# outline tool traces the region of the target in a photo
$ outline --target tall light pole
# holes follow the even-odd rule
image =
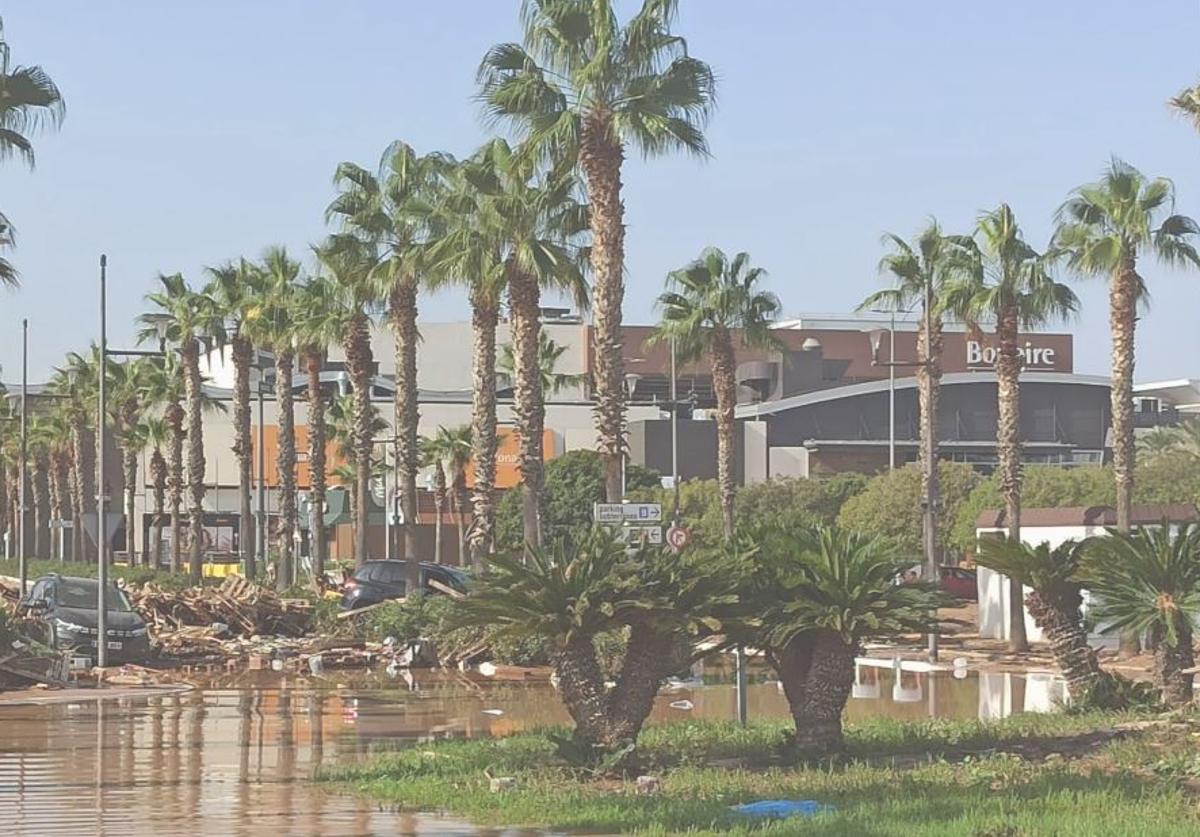
[[[257,487],[257,502],[255,528],[255,568],[247,568],[247,573],[252,579],[255,574],[251,569],[267,568],[267,529],[265,449],[264,389],[265,369],[262,351],[256,349],[257,391],[257,406],[258,422],[256,452],[258,476]]]
[[[674,497],[674,506],[672,516],[672,524],[678,526],[680,518],[680,492],[678,464],[677,425],[678,416],[676,354],[676,339],[673,334],[670,338],[670,363],[671,437],[672,474],[672,485]]]
[[[23,598],[26,594],[28,569],[26,553],[27,541],[26,537],[27,499],[27,407],[28,366],[27,361],[28,339],[28,318],[22,318],[22,373],[20,415],[20,455],[18,505],[19,503],[18,530],[18,553],[20,594]]]
[[[107,664],[107,612],[106,591],[108,580],[107,539],[104,452],[104,438],[106,411],[106,378],[107,350],[106,327],[106,254],[100,255],[99,301],[100,324],[99,345],[98,388],[98,404],[96,430],[97,486],[97,512],[96,535],[98,550],[98,574],[97,667],[104,668]]]

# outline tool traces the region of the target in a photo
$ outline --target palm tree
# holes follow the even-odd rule
[[[182,532],[182,507],[184,487],[184,450],[186,413],[183,405],[184,383],[178,356],[174,353],[169,353],[160,359],[153,359],[143,381],[145,403],[150,407],[161,410],[167,453],[163,464],[164,484],[167,495],[171,541],[169,565],[171,573],[177,573],[181,570]],[[161,553],[161,524],[160,522],[153,562],[156,567]]]
[[[96,380],[95,370],[89,359],[79,353],[69,353],[64,368],[56,372],[51,382],[51,390],[61,397],[61,403],[70,425],[71,447],[71,468],[70,479],[72,538],[72,560],[84,561],[86,553],[83,519],[95,497],[87,466],[87,452],[93,445],[89,437],[89,424],[95,420],[91,406],[92,391]]]
[[[1142,256],[1153,255],[1163,264],[1200,266],[1200,259],[1193,242],[1200,228],[1190,217],[1174,214],[1175,191],[1171,182],[1163,178],[1149,179],[1125,162],[1114,158],[1098,182],[1079,187],[1058,210],[1055,246],[1066,253],[1069,266],[1082,275],[1109,277],[1110,303],[1110,327],[1112,334],[1112,407],[1113,463],[1117,487],[1117,529],[1129,532],[1134,483],[1135,453],[1133,414],[1133,374],[1135,358],[1135,333],[1137,310],[1146,301],[1147,291],[1137,265]]]
[[[911,558],[898,551],[889,541],[823,527],[811,530],[762,532],[757,540],[761,544],[751,589],[742,594],[756,604],[751,640],[765,651],[768,660],[779,676],[795,722],[795,743],[800,757],[822,757],[843,750],[842,716],[854,678],[855,658],[866,639],[891,637],[908,632],[927,632],[943,597],[928,584],[896,585],[895,578],[911,565]]]
[[[1169,100],[1169,105],[1181,115],[1191,120],[1195,127],[1200,131],[1200,85],[1195,85],[1184,89],[1178,94]]]
[[[170,443],[171,433],[166,421],[160,418],[149,417],[142,420],[140,424],[140,435],[146,447],[150,448],[149,474],[154,498],[153,512],[152,542],[148,554],[147,565],[158,568],[161,553],[162,543],[163,518],[165,513],[165,502],[169,471],[162,447]]]
[[[435,509],[433,561],[441,562],[441,554],[443,519],[443,512],[447,499],[447,482],[444,462],[437,438],[421,437],[422,459],[423,467],[433,468],[433,486],[432,490]]]
[[[294,538],[298,530],[298,514],[296,484],[297,452],[293,395],[295,363],[295,339],[294,316],[296,309],[295,297],[301,270],[299,262],[291,259],[284,247],[272,247],[264,252],[261,263],[262,298],[256,314],[245,325],[245,333],[254,343],[272,351],[275,359],[275,394],[278,432],[277,467],[279,486],[279,510],[280,525],[276,582],[279,590],[285,590],[295,583]]]
[[[349,320],[343,290],[333,279],[318,276],[311,278],[299,288],[294,300],[295,308],[293,319],[296,338],[307,379],[310,498],[312,510],[311,537],[315,579],[323,576],[328,553],[328,546],[323,515],[326,497],[327,477],[326,447],[328,437],[325,414],[325,402],[320,375],[327,347],[341,340]]]
[[[539,331],[537,353],[542,392],[548,395],[556,395],[567,389],[581,385],[586,381],[587,375],[582,373],[566,373],[558,371],[558,364],[564,354],[569,350],[569,346],[559,344],[544,331]],[[515,377],[515,359],[513,347],[511,343],[502,345],[497,362],[497,369],[509,375],[510,379]]]
[[[662,318],[653,338],[656,342],[674,340],[676,355],[684,362],[694,362],[706,356],[711,358],[713,382],[717,403],[718,479],[726,541],[732,539],[734,532],[734,495],[736,488],[734,465],[736,386],[735,340],[741,346],[762,348],[779,346],[769,327],[781,306],[775,295],[759,288],[766,275],[764,269],[751,267],[749,254],[741,251],[731,260],[718,248],[708,248],[692,263],[668,275],[665,292],[657,299]]]
[[[1164,522],[1161,526],[1143,527],[1130,534],[1114,530],[1085,542],[1083,573],[1084,584],[1094,597],[1094,614],[1098,623],[1109,632],[1147,633],[1155,650],[1155,680],[1168,706],[1187,706],[1193,700],[1193,624],[1200,615],[1200,528],[1190,523],[1173,527]]]
[[[224,320],[220,308],[211,296],[191,289],[181,274],[160,275],[161,291],[149,294],[145,297],[159,312],[142,317],[148,327],[143,333],[144,338],[157,331],[150,318],[165,315],[166,327],[166,342],[178,348],[186,407],[186,439],[187,443],[186,472],[189,526],[189,571],[193,584],[199,584],[202,578],[205,457],[203,444],[202,411],[204,404],[200,366],[201,343],[212,339],[219,347],[224,345]],[[181,434],[177,425],[178,416],[169,413],[178,403],[168,405],[168,421],[172,424],[177,439]],[[177,540],[173,531],[173,563]]]
[[[889,232],[882,240],[893,249],[880,260],[879,270],[893,281],[893,287],[874,292],[864,300],[858,310],[886,310],[905,313],[918,304],[922,310],[920,327],[917,333],[917,367],[920,430],[919,457],[922,466],[922,497],[937,496],[937,468],[926,467],[938,461],[937,428],[942,370],[943,334],[947,285],[961,279],[970,266],[973,243],[968,237],[944,234],[936,220],[931,220],[912,244]],[[935,555],[939,551],[936,525],[929,534]],[[926,331],[930,338],[926,347]]]
[[[144,379],[149,372],[150,360],[144,358],[125,364],[110,361],[107,373],[108,380],[110,420],[113,424],[114,435],[120,451],[123,489],[126,547],[131,565],[137,563],[137,556],[134,548],[135,518],[135,506],[137,483],[137,457],[146,444],[140,433],[140,417],[144,407],[143,398],[145,394]]]
[[[606,494],[609,502],[620,502],[625,420],[621,322],[624,285],[624,211],[621,196],[621,166],[629,144],[649,157],[681,150],[703,157],[709,153],[702,131],[715,101],[715,78],[710,66],[688,55],[686,40],[671,33],[678,0],[644,0],[639,11],[621,26],[612,0],[525,0],[522,15],[525,25],[523,44],[507,43],[494,46],[484,58],[478,73],[482,98],[490,117],[515,123],[531,155],[582,169],[591,206],[591,263],[594,276],[594,321],[596,422],[606,465]]]
[[[333,236],[322,246],[314,250],[322,275],[327,277],[340,292],[331,305],[330,314],[340,312],[346,317],[342,327],[342,343],[353,400],[350,410],[341,413],[350,419],[349,432],[342,455],[356,462],[370,463],[375,437],[387,429],[375,427],[376,417],[371,400],[371,378],[374,364],[370,338],[372,290],[369,280],[371,272],[377,261],[373,248],[350,236]],[[354,553],[356,562],[360,567],[367,559],[367,515],[354,505]],[[352,497],[365,496],[369,489],[370,467],[357,471]],[[340,406],[335,399],[332,409]]]
[[[234,440],[232,449],[238,462],[239,486],[239,516],[240,550],[247,577],[255,578],[257,574],[255,549],[249,534],[254,525],[251,499],[253,466],[253,443],[251,439],[251,371],[255,364],[255,350],[246,328],[248,321],[257,315],[262,299],[262,273],[257,266],[243,259],[207,270],[209,280],[205,290],[215,301],[226,320],[229,331],[230,353],[234,367],[233,408]]]
[[[1046,542],[1034,547],[1007,538],[981,540],[975,562],[1031,589],[1025,601],[1036,625],[1045,633],[1056,661],[1062,672],[1072,699],[1077,704],[1084,704],[1098,696],[1101,683],[1105,678],[1095,651],[1089,644],[1081,613],[1082,598],[1079,578],[1082,550],[1079,542],[1069,541],[1053,548]]]
[[[49,491],[49,461],[51,447],[54,441],[51,435],[56,428],[40,416],[31,416],[27,430],[27,454],[31,467],[29,488],[32,494],[34,517],[33,557],[40,559],[49,558],[48,541],[43,541],[43,534],[51,532],[49,524],[52,518]]]
[[[66,561],[65,542],[65,529],[61,524],[68,519],[71,500],[68,475],[71,464],[71,426],[67,411],[57,404],[43,417],[49,460],[48,480],[51,508],[51,518],[58,524],[53,531],[57,533],[58,544],[55,548],[53,532],[51,539],[51,551]]]
[[[1001,492],[1004,499],[1008,538],[1020,542],[1021,488],[1022,483],[1019,376],[1023,362],[1019,338],[1021,332],[1070,315],[1078,309],[1078,299],[1066,285],[1055,281],[1049,272],[1047,259],[1024,241],[1010,206],[1005,204],[979,218],[978,232],[982,240],[978,270],[948,291],[949,305],[975,330],[981,322],[993,322],[998,345],[995,364],[997,383],[997,456]],[[1020,583],[1010,578],[1009,617],[1009,648],[1017,653],[1028,650],[1024,618],[1024,592]]]
[[[34,165],[35,157],[30,136],[45,125],[56,127],[60,124],[65,112],[65,105],[60,91],[48,74],[39,66],[12,65],[9,44],[4,40],[3,25],[0,21],[0,160],[17,155],[32,169]],[[19,280],[18,272],[7,259],[0,258],[0,285],[16,285]],[[0,213],[0,250],[12,247],[15,240],[13,229],[7,218]]]
[[[421,277],[422,255],[442,179],[453,163],[448,156],[436,153],[421,156],[403,142],[395,142],[385,150],[376,174],[348,161],[338,165],[334,178],[340,192],[326,212],[328,218],[339,218],[347,232],[379,249],[380,259],[371,273],[381,296],[387,300],[388,319],[395,345],[394,423],[398,461],[398,488],[405,524],[403,528],[404,547],[408,565],[408,584],[412,590],[420,587],[416,535],[416,477],[420,460],[417,431],[419,420],[416,361],[417,329],[417,295]]]
[[[465,562],[463,512],[466,505],[465,493],[465,473],[472,456],[472,429],[469,424],[450,428],[439,426],[433,438],[425,441],[424,450],[426,462],[434,468],[435,492],[435,504],[438,508],[435,535],[438,547],[435,551],[435,560],[440,561],[441,506],[445,499],[450,499],[458,531],[458,553],[460,566]]]

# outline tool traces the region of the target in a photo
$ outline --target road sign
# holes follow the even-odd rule
[[[593,507],[593,519],[595,523],[603,524],[606,523],[621,523],[625,520],[623,504],[617,503],[595,503]]]
[[[668,530],[666,536],[667,545],[675,552],[679,552],[687,545],[690,540],[690,530],[686,527],[677,524],[671,526]]]
[[[629,526],[622,529],[623,538],[627,544],[636,546],[645,543],[652,545],[661,545],[663,541],[663,535],[661,526]]]
[[[115,512],[105,512],[104,543],[111,544],[113,537],[124,521],[124,514]],[[99,544],[97,536],[98,528],[97,523],[98,515],[95,511],[82,514],[82,522],[85,530],[95,544]]]
[[[656,523],[662,521],[662,505],[658,503],[628,503],[623,506],[625,522]]]

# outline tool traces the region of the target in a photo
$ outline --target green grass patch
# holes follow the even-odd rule
[[[1187,787],[1200,773],[1194,733],[1200,735],[1200,718],[1169,728],[1156,727],[1109,740],[1105,734],[1134,716],[1090,714],[1082,715],[1023,715],[997,722],[957,721],[904,722],[879,719],[848,728],[849,758],[838,764],[804,767],[786,766],[776,756],[788,730],[785,723],[755,723],[745,728],[722,722],[685,722],[647,727],[638,747],[647,770],[663,779],[662,794],[650,797],[636,795],[634,781],[591,777],[562,765],[546,732],[536,731],[502,739],[440,742],[376,755],[362,765],[325,771],[321,777],[390,805],[413,810],[446,812],[487,826],[519,825],[610,833],[816,834],[859,835],[1167,835],[1200,833],[1200,809]],[[814,819],[763,824],[747,822],[729,810],[733,805],[765,798],[813,799],[837,808]],[[488,776],[516,776],[518,790],[497,794],[489,792]]]

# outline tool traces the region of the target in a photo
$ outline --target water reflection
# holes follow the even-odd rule
[[[567,723],[567,717],[549,683],[504,684],[453,673],[423,673],[404,681],[384,675],[304,678],[264,671],[215,678],[193,692],[95,703],[0,707],[0,831],[21,834],[336,834],[491,833],[446,820],[380,811],[362,799],[331,793],[309,781],[316,767],[359,759],[371,749],[442,738],[507,735],[527,728]],[[846,716],[851,720],[882,714],[900,718],[996,718],[1018,711],[1049,711],[1063,698],[1062,682],[1049,675],[982,674],[959,678],[953,673],[895,669],[858,665]],[[729,671],[712,666],[666,688],[654,706],[651,722],[734,717],[736,702]],[[788,718],[786,699],[765,669],[754,669],[748,703],[751,718]]]

